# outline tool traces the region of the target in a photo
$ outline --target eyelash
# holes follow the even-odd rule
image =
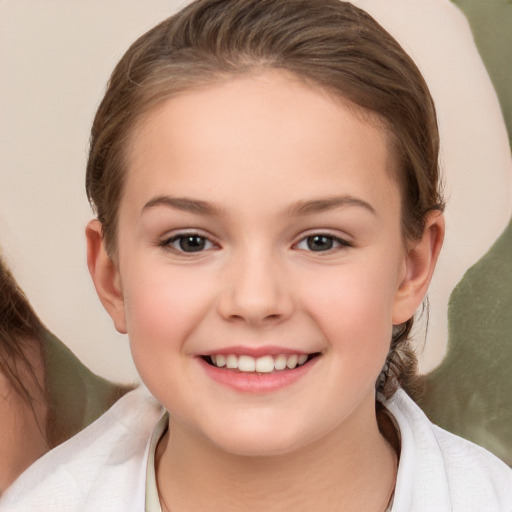
[[[185,232],[179,233],[163,240],[158,243],[159,246],[167,250],[184,255],[191,255],[204,252],[206,250],[212,249],[217,245],[206,236],[200,233],[191,231],[192,232]],[[188,251],[183,248],[182,243],[187,240],[191,241],[193,238],[202,240],[203,245],[197,250]],[[181,247],[177,247],[172,244],[179,244]]]
[[[178,254],[191,255],[203,252],[215,248],[216,244],[206,236],[200,233],[191,231],[177,234],[163,240],[158,243],[160,247]],[[301,238],[293,247],[308,252],[313,252],[324,253],[333,251],[341,248],[354,247],[351,243],[344,239],[328,233],[317,232],[309,234]],[[315,250],[311,245],[316,242],[314,240],[328,242],[331,246],[325,249]],[[183,244],[192,241],[195,237],[198,250],[185,250]],[[308,247],[299,247],[305,243]],[[173,244],[180,244],[178,247]]]
[[[325,253],[337,250],[336,249],[354,247],[351,243],[346,240],[334,235],[329,233],[315,232],[301,238],[294,246],[299,249],[304,250],[308,252],[313,252]],[[312,249],[308,242],[313,240],[311,239],[326,239],[334,245],[324,250],[318,250]],[[304,243],[307,243],[307,248],[301,248],[300,245]]]

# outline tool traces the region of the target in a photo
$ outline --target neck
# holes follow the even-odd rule
[[[157,480],[163,504],[172,512],[180,512],[189,510],[235,512],[249,512],[259,510],[286,512],[309,511],[354,511],[383,512],[386,508],[393,490],[396,476],[396,453],[380,433],[375,415],[369,425],[367,420],[355,430],[348,432],[350,426],[342,426],[321,439],[285,455],[254,457],[239,456],[228,453],[209,443],[172,420],[169,431],[159,445],[157,453]]]

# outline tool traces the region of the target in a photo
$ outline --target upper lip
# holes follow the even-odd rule
[[[254,347],[242,346],[233,346],[211,350],[198,354],[200,356],[223,355],[247,355],[256,358],[268,355],[276,356],[281,354],[286,355],[295,355],[293,354],[301,355],[303,354],[308,355],[317,352],[316,350],[308,351],[295,348],[291,348],[275,346],[270,346],[265,346]]]

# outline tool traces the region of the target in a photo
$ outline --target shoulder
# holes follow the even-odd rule
[[[49,452],[24,472],[2,497],[0,504],[2,512],[37,510],[41,512],[77,510],[131,510],[135,501],[144,499],[146,451],[151,434],[163,410],[145,390],[135,390],[124,396],[94,423],[72,438]]]
[[[457,494],[464,498],[468,505],[475,503],[471,498],[476,492],[481,496],[489,496],[504,505],[497,510],[512,510],[512,469],[498,458],[483,448],[465,439],[444,430],[438,426],[432,425],[434,435],[445,462],[446,475],[451,488],[457,490]]]
[[[404,391],[399,390],[392,399],[386,402],[385,406],[395,419],[400,430],[401,448],[394,511],[408,510],[471,511],[501,512],[505,510],[512,510],[512,469],[486,450],[468,441],[446,431],[432,424],[420,408],[410,399]]]

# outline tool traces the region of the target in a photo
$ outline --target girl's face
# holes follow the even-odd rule
[[[127,157],[128,169],[119,212],[117,263],[111,267],[112,295],[103,299],[119,330],[128,333],[134,360],[145,385],[170,412],[172,426],[230,453],[253,455],[288,453],[329,436],[345,439],[364,438],[368,428],[375,427],[375,381],[385,361],[391,337],[392,324],[407,321],[421,301],[424,292],[411,294],[411,284],[417,273],[401,235],[399,186],[392,177],[394,164],[383,130],[365,121],[342,102],[283,73],[273,72],[237,78],[179,95],[156,108],[135,130]]]

